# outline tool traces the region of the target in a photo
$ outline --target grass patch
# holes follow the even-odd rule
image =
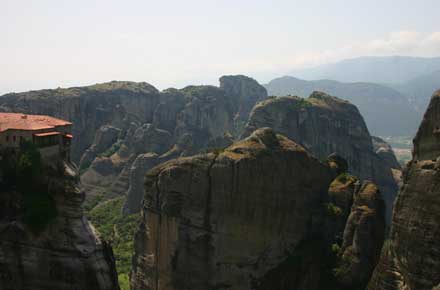
[[[119,285],[121,290],[130,290],[129,275],[127,274],[119,274],[118,277]]]
[[[134,235],[137,229],[140,215],[136,214],[125,216],[122,215],[122,207],[125,201],[124,197],[107,201],[97,206],[89,212],[88,217],[91,222],[101,234],[102,238],[110,242],[113,249],[116,261],[116,266],[118,273],[122,290],[129,289],[123,287],[128,287],[128,276],[131,270],[131,262],[134,251],[133,241],[134,239]]]

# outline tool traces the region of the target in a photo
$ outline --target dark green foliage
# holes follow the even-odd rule
[[[135,232],[138,228],[139,214],[134,214],[126,216],[122,216],[122,209],[125,199],[123,198],[118,198],[102,203],[90,211],[88,215],[90,220],[100,233],[105,240],[109,241],[112,245],[115,256],[117,270],[119,275],[120,285],[122,290],[128,290],[128,276],[130,272],[132,255],[134,251],[133,240]]]
[[[14,152],[7,150],[3,150],[5,151],[0,152],[2,159],[1,157],[0,164],[0,176],[1,174],[0,182],[1,188],[5,189],[9,189],[12,188],[16,185],[16,166],[17,160],[16,162],[17,157]]]
[[[79,170],[80,175],[81,175],[90,167],[91,163],[92,162],[83,162],[80,167]]]
[[[225,150],[225,148],[206,148],[208,149],[202,150],[202,153],[215,153],[213,154],[218,155],[224,152]]]
[[[349,255],[345,255],[341,257],[340,257],[336,267],[333,270],[335,277],[337,278],[346,276],[351,270],[351,269],[353,262],[353,256]]]
[[[339,254],[341,250],[340,246],[336,243],[334,243],[331,245],[331,249],[332,253],[335,253],[333,254],[337,255]]]
[[[57,212],[55,203],[53,199],[47,192],[41,191],[26,191],[23,196],[23,201],[24,211],[23,222],[27,225],[33,230],[37,232],[44,230],[49,223],[54,220],[57,216]]]
[[[121,140],[115,143],[108,149],[99,155],[101,157],[109,157],[111,156],[119,150],[122,144],[122,142]]]
[[[89,212],[94,208],[100,203],[103,201],[104,197],[105,194],[102,193],[95,196],[89,198],[85,200],[84,204],[83,205],[85,211],[88,212]]]
[[[300,99],[300,101],[299,99],[297,103],[296,101],[295,108],[304,108],[312,106],[312,104],[305,99]]]
[[[333,218],[339,217],[343,214],[343,210],[341,208],[330,202],[331,203],[326,203],[324,204],[326,211],[326,213],[331,217],[335,217]]]
[[[321,237],[314,237],[302,242],[294,249],[292,254],[287,257],[283,262],[273,269],[267,272],[265,276],[258,280],[254,281],[253,288],[259,290],[288,289],[297,289],[302,286],[301,281],[310,281],[310,279],[316,279],[316,289],[340,290],[341,289],[334,277],[332,270],[336,260],[336,256],[327,245],[327,242]],[[314,276],[314,273],[320,273],[320,275]]]
[[[20,149],[20,153],[18,159],[16,170],[17,181],[17,185],[20,191],[24,192],[31,191],[32,187],[36,185],[40,186],[43,167],[41,155],[37,148],[34,144],[25,141],[21,143]]]
[[[9,152],[10,154],[4,156],[2,163],[2,171],[4,172],[3,181],[8,189],[15,190],[22,194],[23,222],[35,232],[39,232],[45,229],[48,224],[56,218],[57,214],[56,206],[52,196],[48,193],[48,189],[45,170],[41,155],[38,149],[33,143],[25,141],[21,143],[19,152]]]
[[[357,178],[355,176],[351,175],[348,173],[342,173],[340,174],[336,177],[336,180],[341,183],[345,183],[349,181],[349,180],[353,180],[353,182],[356,181]]]

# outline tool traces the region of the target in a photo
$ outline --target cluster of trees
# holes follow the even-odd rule
[[[41,155],[38,149],[33,143],[25,141],[21,143],[19,151],[8,151],[2,152],[0,172],[1,170],[0,188],[5,190],[18,192],[21,196],[23,213],[22,217],[22,221],[35,231],[42,231],[57,215],[55,203],[52,196],[48,192],[47,178],[45,178],[45,170]]]

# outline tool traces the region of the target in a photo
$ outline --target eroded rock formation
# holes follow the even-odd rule
[[[344,180],[346,164],[334,155],[328,166],[312,156],[301,146],[268,128],[261,128],[245,139],[234,144],[222,151],[175,159],[161,164],[148,172],[146,179],[146,191],[142,212],[142,221],[135,239],[135,253],[131,278],[131,288],[137,290],[224,289],[239,290],[252,289],[262,290],[319,289],[342,289],[334,274],[337,258],[330,244],[341,242],[346,220],[351,211],[356,179]],[[359,221],[355,225],[357,241],[362,241],[358,247],[371,244],[363,239],[372,237],[360,234],[371,231]],[[342,174],[337,183],[332,182],[336,174]],[[361,254],[371,252],[367,249],[359,249]],[[328,193],[331,182],[333,188],[333,195]],[[383,219],[384,211],[377,214]],[[383,243],[380,238],[373,243]]]
[[[143,123],[152,123],[155,109],[160,102],[160,92],[148,83],[120,82],[115,81],[86,87],[33,91],[22,93],[14,93],[5,95],[0,98],[0,106],[10,111],[54,116],[73,122],[72,160],[78,163],[82,155],[92,144],[98,129],[105,125],[112,125],[117,128],[126,128],[131,121],[137,121]]]
[[[10,189],[0,188],[0,290],[65,290],[70,289],[93,290],[118,290],[119,288],[112,250],[108,244],[102,241],[84,216],[81,206],[84,200],[84,193],[78,187],[78,177],[74,168],[66,163],[66,172],[61,174],[53,168],[50,175],[46,176],[48,195],[54,200],[56,215],[45,227],[36,229],[32,225],[36,220],[26,221],[32,206],[34,211],[46,205],[44,199],[34,199],[30,194],[38,194],[31,192],[26,194]],[[41,211],[38,215],[34,214],[34,219],[38,220],[48,213]],[[31,182],[29,179],[21,182]]]
[[[348,161],[349,172],[363,180],[371,180],[379,186],[387,206],[387,216],[390,221],[393,201],[398,189],[391,168],[375,153],[370,135],[364,121],[357,108],[348,102],[321,92],[314,92],[309,98],[305,99],[291,96],[287,97],[273,98],[258,103],[254,108],[247,123],[244,137],[256,129],[263,127],[269,127],[300,144],[321,160],[325,159],[329,154],[336,153]]]
[[[402,168],[395,155],[391,146],[384,140],[378,137],[372,135],[372,139],[374,150],[378,156],[382,158],[387,164],[390,168],[394,169],[401,170]]]
[[[414,141],[414,148],[413,159],[408,165],[404,173],[403,186],[397,197],[394,209],[390,239],[382,252],[381,259],[369,284],[368,290],[426,290],[437,289],[440,282],[440,249],[438,241],[440,237],[440,138],[438,129],[440,125],[440,90],[433,95]]]
[[[377,186],[368,181],[362,184],[355,192],[353,205],[345,227],[340,255],[340,260],[336,272],[337,280],[348,289],[356,289],[363,290],[367,284],[375,267],[378,263],[385,235],[385,205]]]
[[[243,76],[225,76],[220,79],[220,87],[210,86],[189,86],[181,90],[169,89],[160,92],[148,83],[120,82],[113,82],[84,87],[37,91],[5,95],[0,98],[0,109],[21,112],[52,115],[72,121],[74,137],[72,159],[80,165],[83,183],[88,194],[88,201],[100,198],[105,194],[105,199],[133,193],[129,188],[142,187],[142,179],[133,178],[137,183],[131,187],[130,180],[132,164],[140,154],[164,154],[163,161],[183,155],[194,154],[208,148],[217,149],[227,147],[239,135],[251,109],[257,102],[267,97],[267,91],[253,79]],[[140,200],[140,197],[130,198],[132,200]],[[137,171],[144,167],[135,166]]]

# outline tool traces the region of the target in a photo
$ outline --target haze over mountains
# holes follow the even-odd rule
[[[265,86],[269,94],[278,96],[291,95],[306,96],[316,90],[322,91],[348,100],[357,106],[363,115],[370,131],[373,135],[388,136],[413,136],[433,91],[440,88],[440,58],[427,58],[395,56],[387,57],[363,57],[345,60],[336,63],[319,66],[315,68],[292,72],[294,76],[286,76],[272,80]]]
[[[411,80],[420,76],[440,70],[440,57],[427,58],[423,57],[397,56],[383,56],[379,57],[369,56],[347,59],[334,63],[326,64],[312,68],[292,71],[291,74],[300,78],[309,80],[324,79],[331,79],[342,82],[363,82],[386,83],[402,83]]]

